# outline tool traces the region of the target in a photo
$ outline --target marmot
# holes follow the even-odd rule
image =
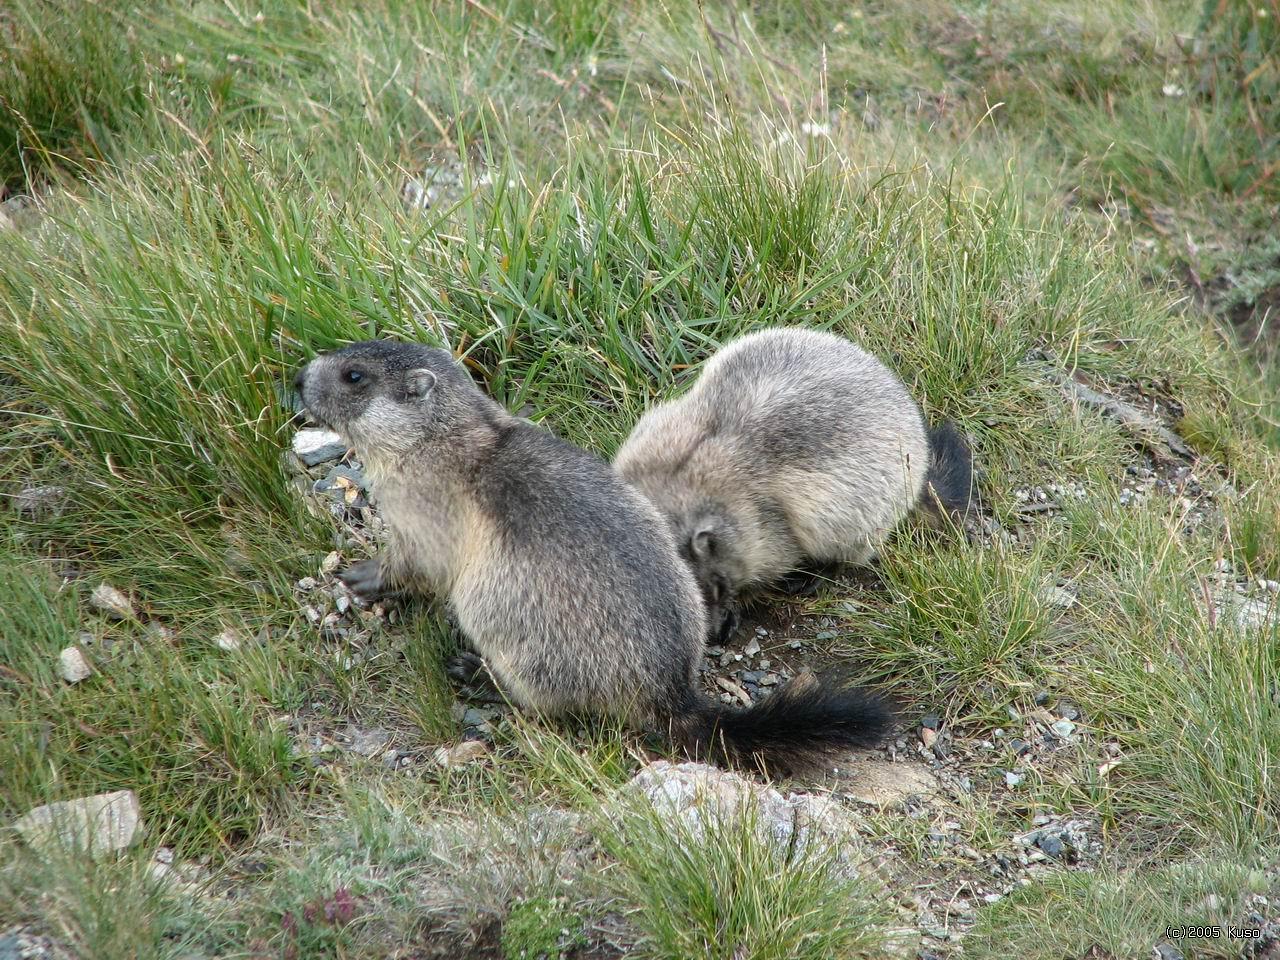
[[[295,384],[311,416],[343,435],[360,456],[390,534],[382,555],[349,567],[342,579],[366,598],[394,587],[417,586],[447,598],[464,635],[482,657],[498,687],[516,706],[542,714],[593,713],[614,716],[667,734],[693,756],[774,772],[812,767],[843,748],[876,744],[891,718],[882,701],[866,691],[821,682],[807,673],[750,708],[724,707],[697,687],[695,671],[703,651],[707,617],[698,587],[656,508],[618,476],[604,460],[513,416],[481,391],[447,351],[411,343],[367,340],[314,359],[299,373]]]
[[[920,410],[900,380],[882,362],[843,337],[826,332],[791,328],[764,330],[738,338],[712,356],[687,394],[645,412],[613,459],[616,470],[666,515],[682,555],[692,565],[709,608],[711,627],[722,636],[735,629],[738,592],[780,580],[805,561],[866,564],[901,519],[918,504],[937,511],[965,512],[972,496],[972,460],[964,439],[949,422],[929,431]]]

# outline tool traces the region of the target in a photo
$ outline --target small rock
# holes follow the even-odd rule
[[[1077,598],[1075,594],[1067,590],[1057,586],[1050,586],[1042,594],[1042,599],[1047,603],[1051,605],[1066,609],[1073,607],[1077,603]]]
[[[1008,789],[1014,789],[1023,783],[1026,774],[1009,771],[1005,771],[1004,776],[1005,784]]]
[[[1060,701],[1052,710],[1061,717],[1069,721],[1075,721],[1079,719],[1080,715],[1079,709],[1072,703],[1068,701]]]
[[[345,614],[351,606],[351,602],[349,596],[341,595],[335,598],[335,606],[336,610],[339,615]]]
[[[104,583],[94,589],[90,597],[90,605],[114,619],[121,620],[134,619],[136,615],[132,604],[126,595],[108,584]]]
[[[318,584],[316,579],[310,576],[306,576],[297,581],[296,586],[299,591],[304,592],[309,592],[315,590]]]
[[[743,650],[743,654],[745,657],[752,658],[758,655],[761,651],[761,647],[759,642],[754,638],[749,641]]]
[[[750,706],[752,702],[747,693],[743,690],[741,686],[730,679],[725,677],[717,677],[716,680],[719,686],[745,706]]]
[[[1060,837],[1052,834],[1047,834],[1040,837],[1037,842],[1037,845],[1044,854],[1055,859],[1061,858],[1065,851],[1065,847]]]
[[[940,730],[942,723],[941,718],[937,715],[925,715],[921,720],[921,727],[927,729],[935,731]]]
[[[74,684],[87,678],[92,672],[92,668],[79,647],[64,647],[59,656],[59,664],[60,674],[66,682]]]
[[[750,817],[761,837],[785,850],[802,850],[815,841],[826,847],[848,848],[856,843],[856,835],[851,822],[838,803],[826,797],[807,794],[783,795],[776,789],[758,784],[735,773],[703,764],[657,761],[644,767],[623,789],[623,793],[646,798],[661,814],[679,819],[694,837],[701,836],[709,823],[730,821],[745,815]]]
[[[32,848],[44,848],[55,842],[82,848],[95,858],[104,853],[130,847],[139,831],[140,821],[138,798],[132,790],[124,790],[44,805],[33,809],[12,825]]]
[[[436,765],[446,768],[461,767],[481,759],[489,753],[489,747],[483,740],[469,739],[450,747],[440,747],[433,753],[432,760]]]
[[[342,458],[347,451],[347,447],[338,434],[332,431],[321,429],[307,428],[298,431],[293,438],[292,447],[294,453],[309,467]]]
[[[58,517],[64,512],[69,501],[69,493],[66,487],[54,485],[24,487],[12,499],[14,508],[20,516],[30,519],[49,519]]]
[[[1076,728],[1076,724],[1068,719],[1061,719],[1051,724],[1050,728],[1055,736],[1064,740],[1070,738]]]
[[[391,735],[389,731],[378,727],[362,730],[352,725],[346,728],[344,735],[350,742],[349,750],[361,756],[372,757],[382,752],[390,741]]]
[[[229,628],[224,630],[215,637],[213,641],[215,645],[221,650],[228,652],[233,652],[239,650],[242,644],[242,641],[238,631],[233,628]]]
[[[938,734],[935,729],[928,727],[921,727],[919,734],[922,743],[926,750],[932,750],[938,738]]]
[[[1173,944],[1167,942],[1163,942],[1153,947],[1152,960],[1184,960],[1184,954],[1178,947]]]
[[[336,551],[331,551],[321,562],[320,570],[322,574],[327,575],[333,574],[341,564],[341,559],[340,554]]]
[[[1021,756],[1026,754],[1030,751],[1031,747],[1029,743],[1019,738],[1010,739],[1009,745],[1015,756]]]

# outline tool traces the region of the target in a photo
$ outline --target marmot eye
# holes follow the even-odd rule
[[[360,383],[364,379],[364,375],[360,370],[352,369],[344,372],[342,376],[345,382],[352,384]]]

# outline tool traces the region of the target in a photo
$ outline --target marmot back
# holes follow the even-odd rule
[[[905,515],[920,503],[927,484],[946,474],[947,490],[934,489],[947,508],[964,509],[955,493],[961,485],[966,506],[970,481],[967,449],[953,428],[944,433],[950,443],[941,458],[917,405],[897,376],[875,357],[838,335],[802,329],[771,329],[743,336],[712,356],[689,392],[644,414],[614,458],[615,468],[667,516],[681,551],[692,564],[709,603],[717,611],[729,605],[739,591],[780,579],[803,561],[866,563]]]
[[[507,413],[481,392],[447,352],[418,345],[371,341],[317,357],[297,377],[307,410],[347,438],[364,461],[390,537],[385,553],[345,570],[343,581],[366,598],[396,587],[419,587],[447,597],[461,628],[504,693],[523,708],[550,715],[584,711],[615,716],[671,733],[691,754],[773,769],[793,769],[817,762],[833,750],[877,741],[889,718],[877,699],[857,690],[823,686],[811,678],[792,684],[747,711],[724,707],[698,690],[695,673],[706,630],[705,608],[696,582],[677,554],[674,538],[654,507],[601,459]]]

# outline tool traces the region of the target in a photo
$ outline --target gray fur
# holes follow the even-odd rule
[[[920,410],[898,377],[877,359],[848,340],[830,333],[788,327],[754,332],[728,344],[708,361],[693,387],[680,398],[647,411],[615,456],[615,468],[667,516],[679,547],[692,564],[708,600],[715,608],[730,604],[737,592],[778,580],[805,561],[866,564],[904,516],[920,502],[930,464],[930,440]]]
[[[295,381],[307,409],[345,437],[361,457],[391,536],[382,557],[354,565],[341,575],[350,587],[367,596],[400,587],[424,589],[448,598],[464,634],[480,654],[501,690],[523,709],[549,715],[581,711],[614,716],[667,733],[693,755],[770,770],[806,768],[834,752],[875,743],[889,724],[889,713],[875,696],[805,675],[748,709],[727,708],[702,693],[695,680],[707,624],[703,598],[666,522],[650,502],[599,458],[511,415],[482,393],[447,352],[418,345],[370,340],[312,360]]]
[[[523,708],[550,715],[579,710],[630,717],[648,725],[672,713],[690,680],[705,630],[705,613],[695,582],[677,556],[671,535],[652,506],[593,456],[513,416],[485,395],[447,352],[418,345],[374,342],[315,358],[299,377],[304,403],[315,416],[345,436],[362,460],[389,531],[389,544],[378,561],[379,586],[405,585],[447,597],[464,634],[480,653],[503,691]],[[418,396],[405,383],[431,379],[417,371],[432,373],[436,381]],[[364,377],[361,388],[345,384],[341,376],[354,366]]]

